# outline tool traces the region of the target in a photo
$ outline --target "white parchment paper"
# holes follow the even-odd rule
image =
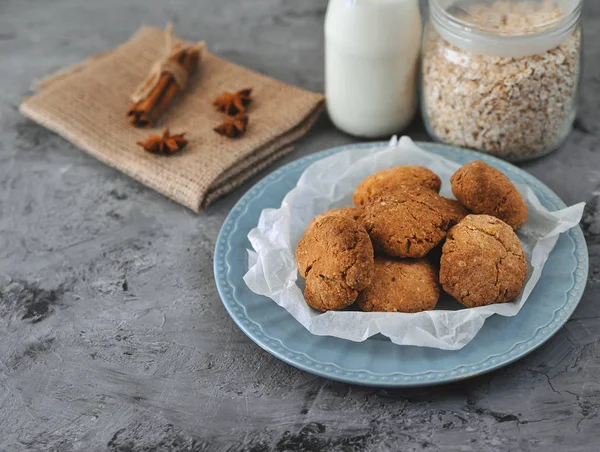
[[[247,285],[255,293],[269,297],[285,309],[312,334],[333,336],[353,341],[363,341],[379,332],[397,344],[429,347],[452,350],[460,349],[473,339],[487,318],[493,314],[515,316],[528,298],[539,279],[546,261],[560,234],[579,224],[583,213],[584,202],[554,213],[547,211],[527,185],[517,185],[529,205],[529,220],[519,233],[529,268],[526,284],[520,296],[513,302],[469,309],[447,310],[439,309],[418,313],[371,313],[347,311],[321,313],[307,306],[303,297],[304,280],[299,277],[295,260],[295,249],[307,225],[314,216],[329,209],[352,205],[352,195],[356,187],[363,179],[381,169],[401,165],[419,165],[427,167],[439,175],[442,181],[442,195],[452,197],[449,178],[461,165],[419,148],[407,136],[398,141],[393,138],[387,148],[353,149],[333,155],[314,163],[305,170],[295,187],[285,196],[280,209],[263,209],[257,226],[247,235],[255,251],[249,251],[249,269],[244,278]]]

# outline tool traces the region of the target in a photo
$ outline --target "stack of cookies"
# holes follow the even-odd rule
[[[320,311],[341,310],[355,304],[363,311],[414,313],[435,308],[442,289],[468,308],[515,300],[522,290],[527,274],[527,265],[520,241],[514,231],[527,221],[528,213],[526,204],[517,189],[503,173],[481,161],[474,161],[460,168],[451,178],[452,189],[457,201],[440,196],[441,179],[427,168],[416,166],[401,166],[380,171],[365,179],[357,188],[353,196],[355,206],[328,211],[314,218],[307,228],[297,247],[296,260],[301,275],[306,281],[304,294],[307,305]]]

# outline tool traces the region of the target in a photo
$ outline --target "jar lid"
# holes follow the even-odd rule
[[[582,0],[430,0],[430,10],[433,24],[444,39],[460,48],[473,53],[505,57],[520,57],[544,52],[558,46],[565,40],[567,34],[577,25],[581,12]]]

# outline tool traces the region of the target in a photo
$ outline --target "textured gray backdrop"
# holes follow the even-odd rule
[[[599,209],[600,159],[600,2],[588,0],[585,11],[585,71],[581,109],[576,129],[560,152],[523,167],[545,182],[569,204],[584,200],[590,202],[584,223],[590,249],[591,265],[588,288],[576,313],[560,333],[528,358],[494,373],[454,385],[418,390],[377,390],[331,382],[297,370],[273,358],[247,339],[228,317],[217,294],[212,271],[213,248],[219,228],[230,208],[254,180],[198,216],[83,154],[71,144],[18,115],[20,97],[29,94],[32,80],[124,42],[140,25],[174,23],[178,34],[190,39],[205,39],[213,52],[264,73],[313,90],[323,90],[323,18],[326,0],[103,0],[0,0],[0,450],[121,451],[179,450],[210,451],[384,451],[598,451],[600,442],[600,361],[600,216]],[[312,152],[355,141],[335,130],[325,116],[282,164]],[[420,120],[408,132],[416,139],[426,139]]]

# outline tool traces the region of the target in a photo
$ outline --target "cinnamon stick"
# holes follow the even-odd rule
[[[194,44],[173,50],[171,46],[170,26],[167,30],[167,57],[156,63],[148,77],[136,91],[133,104],[129,109],[127,115],[130,123],[137,127],[152,127],[164,113],[178,94],[185,89],[187,79],[198,67],[201,57],[201,51],[204,47],[203,43]],[[141,90],[142,96],[137,92]]]

